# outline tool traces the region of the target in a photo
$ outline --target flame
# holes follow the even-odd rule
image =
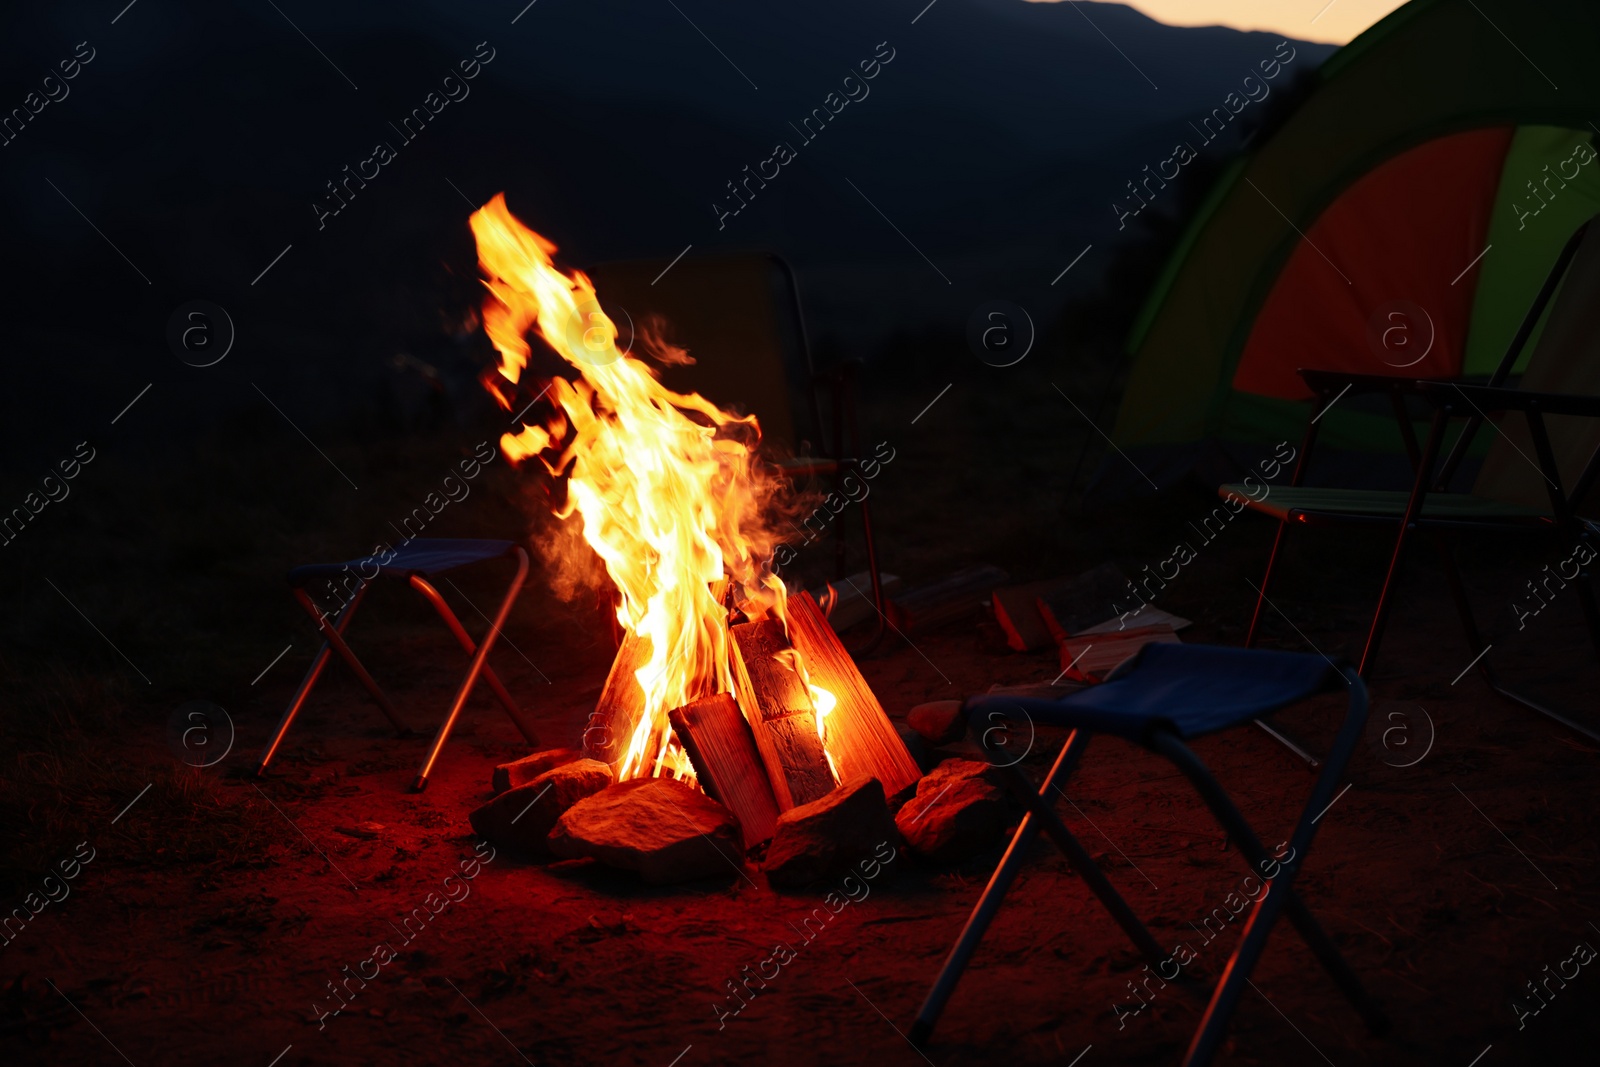
[[[648,365],[617,348],[617,328],[599,307],[593,285],[582,272],[562,273],[551,260],[557,246],[516,220],[500,194],[470,219],[490,295],[483,312],[486,332],[501,356],[500,375],[515,386],[528,365],[530,328],[579,373],[575,381],[556,376],[545,389],[555,411],[546,425],[526,425],[501,439],[502,450],[515,464],[536,456],[556,478],[566,477],[567,497],[557,516],[579,515],[583,539],[597,553],[621,596],[616,618],[628,631],[648,640],[649,660],[636,674],[645,704],[620,769],[618,779],[667,773],[693,780],[693,768],[672,735],[667,712],[702,697],[734,691],[726,607],[711,586],[729,578],[734,602],[754,619],[769,613],[784,619],[785,586],[766,566],[779,539],[762,520],[769,504],[786,487],[755,459],[761,431],[754,417],[731,416],[697,394],[682,395],[665,388]],[[818,704],[819,736],[832,695],[813,688]],[[509,392],[491,385],[490,390],[510,410]],[[805,679],[798,652],[793,661]]]

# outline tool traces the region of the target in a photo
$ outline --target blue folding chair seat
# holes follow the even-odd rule
[[[969,711],[1004,709],[1025,714],[1034,723],[1115,735],[1140,743],[1152,729],[1166,729],[1188,740],[1247,722],[1325,690],[1336,670],[1319,655],[1165,643],[1147,645],[1141,655],[1104,683],[1082,689],[1059,701],[985,697],[968,702]]]
[[[1327,807],[1367,719],[1367,690],[1355,670],[1317,655],[1178,644],[1151,644],[1107,681],[1056,701],[991,695],[963,702],[961,730],[972,733],[1028,809],[920,1010],[909,1035],[916,1046],[925,1043],[1042,827],[1154,968],[1172,962],[1055,813],[1052,792],[1060,793],[1094,733],[1112,734],[1167,757],[1189,778],[1254,872],[1273,870],[1249,917],[1185,1056],[1185,1065],[1209,1064],[1275,921],[1285,912],[1332,978],[1376,1034],[1389,1024],[1337,949],[1295,893],[1293,884],[1314,836],[1317,816]],[[1184,741],[1244,724],[1341,684],[1348,688],[1349,705],[1345,719],[1282,859],[1269,854],[1224,789]],[[1041,786],[1035,788],[1017,765],[1022,757],[1005,758],[1010,734],[1017,723],[1065,728],[1071,732]]]
[[[295,597],[316,623],[325,639],[257,763],[256,775],[263,775],[326,665],[330,652],[338,652],[402,737],[410,734],[385,694],[351,650],[343,635],[372,581],[381,578],[403,579],[429,601],[470,658],[468,669],[438,729],[412,788],[415,792],[424,789],[431,771],[480,675],[490,687],[524,738],[533,746],[539,741],[516,703],[486,660],[530,568],[526,551],[514,542],[499,540],[415,538],[382,553],[340,563],[303,565],[290,570],[287,580]],[[472,639],[429,578],[463,566],[501,559],[515,559],[516,573],[481,642]],[[306,588],[321,581],[342,605],[332,616],[318,607]]]
[[[291,587],[303,587],[320,578],[371,569],[384,576],[409,578],[413,574],[437,574],[473,563],[514,556],[519,546],[513,541],[474,539],[414,539],[387,553],[339,563],[302,565],[291,570],[287,578]]]

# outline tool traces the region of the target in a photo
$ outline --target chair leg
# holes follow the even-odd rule
[[[255,772],[256,777],[264,777],[270,763],[330,658],[331,648],[328,642],[324,640],[284,713],[272,736],[260,755]],[[333,624],[335,631],[342,635],[352,619],[358,605],[366,593],[367,585],[363,584],[357,590],[350,602],[340,611]]]
[[[479,676],[485,667],[488,654],[496,640],[525,579],[529,568],[529,561],[526,551],[519,547],[517,551],[518,569],[483,639],[479,644],[466,673],[436,734],[412,787],[412,792],[422,792],[426,787],[428,778]]]
[[[1002,905],[1005,896],[1019,872],[1028,850],[1038,836],[1039,822],[1030,812],[1023,816],[1008,848],[984,890],[923,1003],[910,1030],[910,1041],[917,1047],[926,1042],[990,924]],[[1088,742],[1089,733],[1075,730],[1068,738],[1040,788],[1039,797],[1047,797],[1059,781],[1064,782],[1071,774]]]
[[[1267,604],[1268,590],[1286,535],[1288,521],[1280,521],[1258,591],[1258,597],[1247,632],[1244,647],[1253,648],[1259,635],[1259,630]]]
[[[1436,412],[1427,442],[1417,466],[1416,477],[1405,511],[1400,520],[1397,538],[1358,668],[1359,676],[1364,680],[1371,675],[1391,607],[1399,574],[1411,536],[1421,516],[1432,473],[1449,419],[1449,408]]]
[[[311,617],[316,621],[326,640],[338,654],[373,698],[382,712],[395,728],[399,737],[407,737],[411,732],[400,719],[386,696],[344,640],[342,636],[327,620],[303,590],[298,588],[293,591],[296,598]]]
[[[887,604],[882,585],[882,580],[867,500],[864,496],[860,503],[865,548],[872,591],[875,619],[870,637],[861,647],[847,650],[853,655],[865,655],[875,649],[887,633]]]
[[[1340,669],[1351,692],[1348,714],[1291,839],[1292,853],[1259,902],[1211,1003],[1186,1063],[1205,1063],[1220,1041],[1228,1019],[1243,989],[1238,986],[1248,977],[1274,921],[1283,909],[1333,980],[1375,1034],[1385,1032],[1390,1022],[1292,888],[1292,878],[1304,859],[1316,829],[1316,821],[1334,796],[1334,789],[1366,724],[1368,699],[1359,675],[1347,668]],[[1238,809],[1206,767],[1178,737],[1165,731],[1151,737],[1151,747],[1167,758],[1187,776],[1248,861],[1263,873],[1274,862]],[[1258,937],[1250,939],[1260,923]]]
[[[1456,563],[1450,541],[1444,533],[1431,530],[1429,538],[1439,558],[1469,646],[1469,653],[1476,657],[1484,652],[1486,646],[1480,634],[1461,573]],[[1487,679],[1493,684],[1493,673],[1486,656],[1478,661]]]
[[[1169,958],[1076,838],[1059,818],[1048,801],[1033,792],[1019,769],[1008,768],[1007,778],[1012,781],[1012,788],[1042,825],[1043,830],[1066,856],[1091,890],[1140,952],[1152,966],[1157,968]]]
[[[1173,736],[1164,734],[1157,737],[1154,747],[1186,774],[1249,864],[1253,872],[1263,873],[1275,865],[1284,870],[1296,869],[1309,842],[1308,838],[1287,862],[1276,861],[1267,851],[1251,827],[1216,780],[1192,752]],[[1280,908],[1286,910],[1290,920],[1334,982],[1374,1029],[1387,1024],[1352,969],[1298,895],[1287,889],[1281,873],[1273,881],[1280,882],[1284,900],[1274,907],[1273,920]],[[1306,819],[1316,814],[1307,810]]]
[[[1244,986],[1265,947],[1267,938],[1284,905],[1293,896],[1288,881],[1293,872],[1285,869],[1274,883],[1269,883],[1252,911],[1239,941],[1225,968],[1224,976],[1216,988],[1183,1060],[1184,1067],[1202,1067],[1210,1062],[1225,1038],[1227,1026],[1242,994]]]
[[[1288,521],[1280,521],[1258,591],[1258,596],[1247,632],[1244,647],[1249,648],[1255,647],[1268,602],[1268,591],[1286,536],[1289,525]],[[1264,720],[1258,719],[1253,722],[1260,729],[1290,751],[1314,772],[1322,763],[1303,746]]]
[[[476,652],[476,644],[437,590],[419,574],[410,576],[410,584],[429,601],[454,635],[469,657]],[[507,712],[509,717],[527,742],[533,746],[539,743],[537,735],[525,721],[521,709],[502,683],[491,666],[485,664],[483,671],[484,679]]]
[[[1499,679],[1486,646],[1478,630],[1460,573],[1448,545],[1439,535],[1436,542],[1471,651],[1476,657],[1478,672],[1493,692],[1501,697],[1553,720],[1560,725],[1595,742],[1600,742],[1600,732],[1538,701],[1507,688]],[[1600,611],[1596,611],[1593,592],[1585,576],[1580,574],[1576,582],[1581,605],[1584,611],[1591,639],[1600,656]]]
[[[1393,595],[1410,537],[1415,529],[1411,524],[1402,524],[1374,613],[1358,669],[1364,679],[1371,676],[1393,602]]]

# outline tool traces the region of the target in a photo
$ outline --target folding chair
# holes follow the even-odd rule
[[[1357,672],[1316,655],[1179,644],[1152,644],[1105,682],[1056,701],[995,696],[968,699],[963,706],[967,726],[1028,809],[921,1008],[910,1032],[914,1045],[925,1043],[1042,827],[1154,969],[1172,961],[1056,814],[1054,802],[1094,734],[1111,734],[1143,746],[1171,761],[1192,783],[1265,887],[1216,986],[1183,1062],[1190,1066],[1208,1063],[1225,1036],[1226,1027],[1276,920],[1285,913],[1335,982],[1376,1035],[1389,1023],[1293,889],[1322,813],[1326,809],[1367,719],[1367,692]],[[1348,686],[1348,713],[1281,860],[1274,860],[1213,775],[1184,742],[1240,725],[1340,683]],[[1010,722],[1065,728],[1072,732],[1037,790],[1012,759],[1002,763]]]
[[[697,392],[724,407],[734,405],[759,416],[764,442],[777,450],[772,462],[791,480],[828,477],[847,498],[846,481],[853,478],[863,485],[862,466],[868,461],[861,447],[856,401],[855,360],[821,374],[814,368],[796,279],[787,262],[773,254],[743,254],[687,258],[680,261],[636,261],[601,263],[588,270],[604,306],[625,311],[636,329],[653,315],[669,324],[672,337],[688,346],[694,364],[664,368],[662,381],[679,392]],[[871,593],[877,617],[867,642],[854,653],[869,651],[887,632],[887,610],[867,496],[858,501]],[[836,523],[836,569],[840,579],[848,577],[845,524]],[[828,396],[829,425],[824,426],[819,394]]]
[[[325,638],[260,758],[255,773],[262,777],[329,660],[330,651],[336,652],[370,694],[401,737],[411,736],[386,696],[343,637],[372,580],[379,578],[403,579],[432,605],[471,660],[411,788],[422,792],[465,703],[481,674],[529,745],[538,745],[538,739],[519,707],[486,660],[526,577],[530,565],[527,552],[513,541],[415,538],[405,543],[386,559],[371,556],[343,563],[300,566],[289,572],[288,581],[296,599],[316,623]],[[482,640],[475,643],[430,580],[435,576],[469,564],[508,558],[516,560],[516,572]],[[350,598],[331,620],[309,596],[306,586],[324,579],[342,579],[337,589]]]
[[[1301,374],[1317,395],[1290,484],[1255,500],[1241,485],[1222,485],[1218,493],[1279,521],[1246,640],[1247,648],[1257,640],[1272,579],[1289,527],[1362,524],[1399,529],[1358,667],[1363,679],[1372,676],[1406,552],[1419,531],[1431,542],[1443,566],[1476,669],[1495,693],[1599,742],[1599,731],[1502,684],[1494,670],[1450,548],[1450,535],[1468,529],[1522,531],[1557,537],[1561,547],[1600,546],[1600,525],[1577,515],[1600,473],[1600,227],[1590,222],[1579,228],[1565,246],[1488,385],[1301,370]],[[1345,393],[1387,394],[1415,472],[1410,492],[1303,486],[1322,411]],[[1477,432],[1489,421],[1496,435],[1470,492],[1448,492]],[[1588,567],[1582,567],[1573,581],[1593,646],[1600,657],[1600,617]],[[1501,387],[1542,319],[1543,328],[1517,390]],[[1410,405],[1419,401],[1431,410],[1432,426],[1424,443],[1418,444]],[[1490,413],[1523,412],[1526,429],[1515,419],[1493,424]],[[1465,422],[1445,449],[1453,419]]]

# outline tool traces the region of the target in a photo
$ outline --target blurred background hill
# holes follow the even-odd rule
[[[0,108],[18,107],[84,41],[95,58],[0,151],[7,388],[0,395],[8,476],[22,476],[99,427],[150,381],[149,412],[118,429],[148,447],[185,446],[202,430],[280,421],[262,398],[293,396],[292,416],[303,428],[366,435],[440,416],[461,420],[483,403],[471,375],[486,357],[471,316],[479,297],[466,214],[498,191],[572,263],[738,248],[772,248],[796,264],[819,351],[942,381],[971,370],[961,335],[966,316],[985,299],[1006,298],[1029,308],[1051,360],[1082,363],[1085,329],[1062,330],[1067,307],[1135,306],[1183,207],[1226,149],[1266,116],[1275,100],[1253,105],[1176,190],[1120,232],[1112,205],[1129,181],[1160,160],[1276,49],[1277,35],[1162,25],[1123,5],[964,0],[787,5],[543,0],[520,12],[521,3],[171,4],[13,7],[0,16]],[[219,366],[197,371],[174,359],[163,336],[174,308],[196,298],[226,307],[238,331],[234,349]],[[393,128],[483,43],[493,61],[411,143]],[[893,58],[809,145],[792,129],[863,61],[892,50]],[[721,230],[713,204],[783,140],[799,155]],[[321,229],[313,205],[383,141],[397,156]],[[1270,87],[1279,98],[1333,48],[1295,42],[1296,58]],[[1094,249],[1056,286],[1050,283],[1089,244]]]

